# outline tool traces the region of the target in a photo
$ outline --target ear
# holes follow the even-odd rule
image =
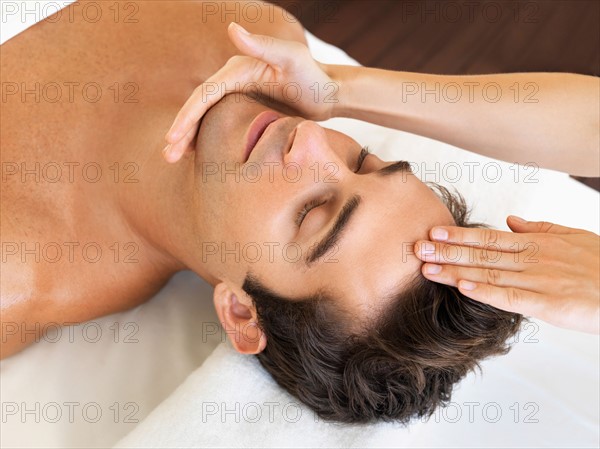
[[[264,350],[266,346],[266,336],[258,325],[258,321],[256,311],[251,298],[240,288],[231,286],[224,282],[220,282],[215,286],[213,294],[213,300],[217,314],[221,323],[229,337],[229,339],[235,349],[242,354],[257,354]]]

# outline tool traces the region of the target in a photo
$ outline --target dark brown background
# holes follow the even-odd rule
[[[600,76],[600,0],[336,0],[270,0],[294,14],[308,30],[321,39],[338,47],[365,66],[396,70],[442,74],[475,74],[540,71],[547,72],[570,72]],[[600,191],[600,178],[577,178],[588,185]]]

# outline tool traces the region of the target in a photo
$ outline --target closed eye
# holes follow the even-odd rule
[[[367,146],[366,146],[362,148],[360,153],[358,157],[357,170],[356,168],[355,173],[358,173],[362,167],[363,163],[366,158],[370,153],[370,152]]]
[[[302,209],[298,212],[295,221],[297,227],[300,227],[306,216],[311,210],[322,205],[326,203],[326,200],[316,199],[310,201],[304,205]]]

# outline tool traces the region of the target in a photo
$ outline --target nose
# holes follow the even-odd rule
[[[342,161],[330,144],[324,129],[316,123],[312,121],[306,120],[297,125],[293,142],[289,152],[284,157],[284,163],[293,163],[297,164],[301,167],[309,167],[316,162],[320,164],[331,163],[341,165]]]

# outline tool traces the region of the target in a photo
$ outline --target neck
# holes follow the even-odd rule
[[[214,286],[217,281],[207,271],[206,265],[201,262],[201,249],[196,247],[201,231],[196,223],[196,211],[198,205],[194,203],[194,169],[195,153],[188,154],[175,164],[169,164],[162,157],[161,148],[151,145],[152,150],[137,155],[135,159],[139,168],[136,178],[139,182],[130,184],[125,188],[121,188],[118,195],[118,202],[121,213],[131,231],[145,243],[156,254],[170,274],[189,268]]]

